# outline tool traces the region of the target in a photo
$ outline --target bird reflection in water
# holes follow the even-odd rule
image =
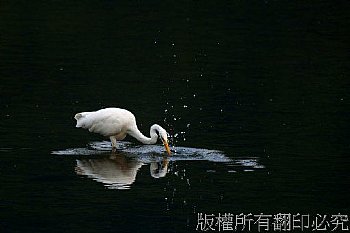
[[[115,152],[108,156],[108,157],[88,159],[76,159],[77,164],[76,165],[75,170],[78,175],[83,175],[93,179],[95,181],[103,183],[107,188],[112,189],[130,189],[130,186],[135,182],[137,173],[140,169],[145,164],[136,158],[132,158],[128,157],[121,153],[119,154]],[[157,178],[165,177],[168,171],[168,167],[169,161],[166,157],[160,162],[150,162],[150,173],[152,177]]]
[[[152,177],[155,178],[160,178],[165,177],[168,171],[169,160],[168,157],[163,157],[163,160],[160,162],[151,162],[150,165],[150,172]]]

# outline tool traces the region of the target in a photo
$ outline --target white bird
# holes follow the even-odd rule
[[[137,126],[135,116],[129,111],[124,109],[118,108],[106,108],[97,111],[89,112],[85,112],[77,113],[74,118],[77,120],[76,128],[80,127],[86,129],[87,129],[91,132],[97,133],[110,138],[112,144],[112,148],[116,148],[117,140],[123,140],[127,134],[135,138],[139,141],[145,144],[156,144],[158,137],[159,137],[163,143],[168,154],[171,155],[170,149],[168,144],[167,131],[160,126],[156,124],[152,125],[150,129],[150,138],[143,135],[139,130]]]

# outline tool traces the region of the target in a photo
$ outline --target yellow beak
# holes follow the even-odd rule
[[[168,142],[165,141],[163,142],[166,150],[169,156],[170,154],[171,156],[170,146],[169,148]]]

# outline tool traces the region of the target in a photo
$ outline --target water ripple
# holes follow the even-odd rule
[[[197,148],[181,147],[177,147],[173,149],[173,154],[169,158],[170,161],[195,160],[202,160],[214,162],[228,162],[233,161],[221,151]],[[118,145],[117,151],[125,153],[133,157],[137,157],[141,162],[148,163],[155,160],[155,155],[161,155],[165,154],[163,145],[149,145],[133,146],[132,143],[126,142],[119,142]],[[93,142],[89,143],[87,147],[83,148],[71,148],[63,150],[53,151],[52,150],[52,154],[57,155],[63,155],[67,156],[72,155],[94,155],[103,154],[112,150],[111,146],[109,141],[103,141],[101,142]],[[158,156],[161,161],[162,157]]]
[[[223,163],[225,172],[233,174],[240,171],[249,172],[257,170],[265,167],[259,163],[259,157],[251,157],[229,158],[224,152],[217,150],[212,150],[199,148],[179,147],[173,148],[173,152],[171,156],[165,156],[164,146],[160,145],[137,145],[127,142],[119,142],[118,147],[116,151],[112,151],[111,145],[109,141],[104,141],[100,142],[91,142],[86,147],[80,148],[72,148],[56,151],[52,151],[52,154],[62,156],[71,156],[76,159],[75,173],[79,175],[90,178],[102,184],[109,189],[130,189],[132,184],[135,182],[137,174],[141,167],[149,164],[150,174],[153,178],[160,178],[165,177],[169,172],[187,181],[190,186],[190,181],[186,174],[185,169],[179,169],[175,163],[170,163],[176,161],[205,161],[209,162],[205,173],[221,173],[223,170],[218,170],[210,165],[212,163]],[[92,155],[99,155],[98,157]]]

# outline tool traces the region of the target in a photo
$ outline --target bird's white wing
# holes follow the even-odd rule
[[[98,133],[105,136],[111,136],[116,135],[123,131],[126,125],[125,119],[118,109],[104,109],[104,111],[100,110],[95,112],[85,112],[79,113],[74,116],[77,121],[76,127],[81,127],[87,129],[91,132]]]

